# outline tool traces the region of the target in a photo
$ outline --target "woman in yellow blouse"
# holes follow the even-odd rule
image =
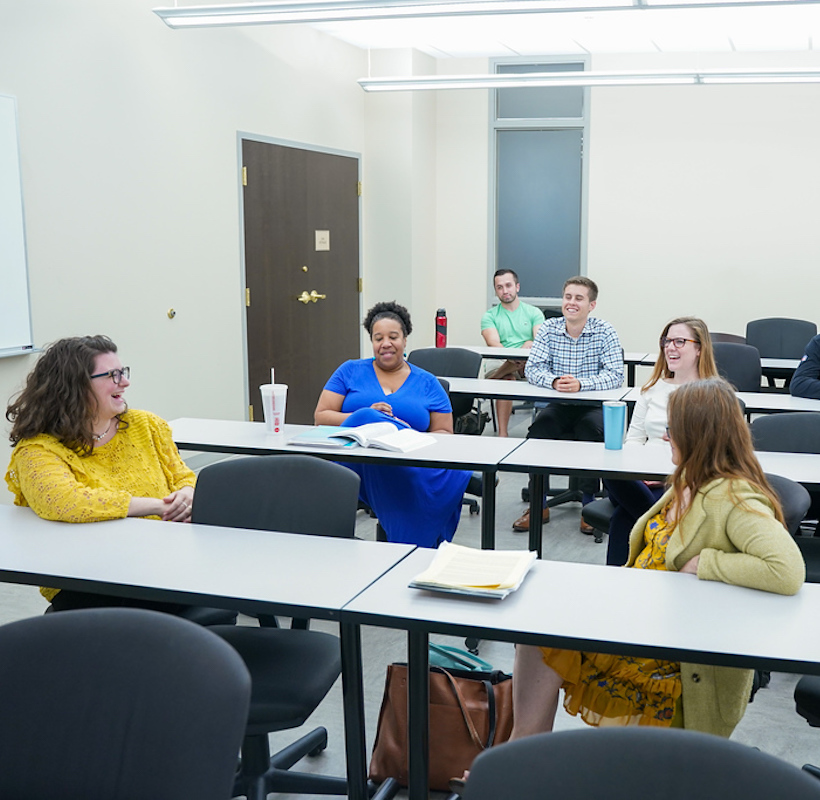
[[[121,364],[115,343],[103,335],[62,339],[49,346],[28,376],[24,389],[7,408],[6,417],[12,424],[10,439],[14,446],[6,480],[18,506],[29,506],[42,518],[67,522],[90,522],[136,516],[179,522],[189,521],[196,477],[180,458],[167,423],[147,411],[129,410],[123,394],[129,385],[130,369]],[[106,604],[101,596],[44,589],[43,594],[58,608]],[[77,604],[68,605],[72,596],[77,595]]]
[[[670,479],[670,488],[632,529],[627,567],[683,572],[702,580],[713,580],[787,595],[797,593],[805,577],[805,567],[798,548],[784,527],[782,510],[754,455],[749,431],[732,388],[720,378],[685,383],[668,400],[668,437],[676,470]],[[529,646],[516,647],[513,739],[552,729],[561,687],[565,690],[564,708],[591,725],[618,725],[637,724],[685,727],[728,737],[742,717],[750,695],[753,671]]]

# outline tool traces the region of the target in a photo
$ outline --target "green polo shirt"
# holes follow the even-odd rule
[[[518,308],[512,313],[499,303],[491,308],[481,317],[481,330],[492,328],[497,330],[502,346],[510,348],[520,348],[527,342],[533,340],[533,327],[544,322],[544,315],[537,307],[520,301]]]

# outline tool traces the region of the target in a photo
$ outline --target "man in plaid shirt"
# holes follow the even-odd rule
[[[603,441],[603,414],[601,405],[571,403],[571,394],[580,391],[618,388],[624,383],[623,354],[619,339],[611,324],[589,315],[596,305],[598,289],[594,281],[585,277],[577,276],[567,280],[563,286],[562,317],[547,319],[539,328],[525,368],[526,379],[532,384],[555,389],[568,395],[567,402],[550,402],[539,414],[529,429],[528,438]],[[580,479],[584,505],[591,501],[598,485],[597,478]],[[527,530],[529,526],[529,511],[513,524],[515,530]],[[581,532],[592,533],[592,528],[581,521]],[[543,522],[549,520],[549,508],[544,507]]]

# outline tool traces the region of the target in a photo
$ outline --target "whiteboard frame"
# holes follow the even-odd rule
[[[16,97],[0,93],[0,122],[7,131],[11,133],[10,142],[3,142],[0,136],[0,143],[9,149],[4,153],[0,151],[0,157],[12,176],[16,173],[16,180],[11,180],[8,198],[0,197],[0,210],[4,207],[11,209],[13,219],[8,226],[0,224],[0,251],[7,246],[16,252],[15,259],[17,263],[12,266],[13,272],[9,276],[19,284],[20,257],[22,257],[22,282],[25,292],[20,292],[21,286],[15,287],[12,301],[17,309],[23,301],[21,294],[25,294],[24,305],[24,313],[19,315],[21,318],[9,332],[13,336],[19,336],[19,342],[8,346],[0,338],[0,358],[24,355],[35,352],[33,341],[25,216],[25,209],[22,182],[22,167],[20,151],[19,119]],[[13,196],[15,189],[19,198],[19,221],[17,217],[18,210],[17,201]],[[7,117],[11,111],[11,127]],[[9,310],[0,307],[0,311]],[[0,276],[1,280],[6,276]]]

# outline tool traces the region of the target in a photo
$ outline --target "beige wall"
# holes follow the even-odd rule
[[[368,72],[367,54],[304,27],[171,31],[150,12],[155,0],[39,0],[0,7],[0,91],[18,99],[35,342],[39,345],[65,335],[104,331],[114,337],[135,374],[129,400],[169,418],[184,415],[243,418],[244,394],[237,131],[363,154],[363,306],[393,297],[411,308],[417,328],[410,346],[431,345],[435,308],[447,307],[451,343],[479,341],[478,321],[488,302],[489,102],[483,91],[365,95],[354,81]],[[589,149],[588,271],[601,285],[600,315],[615,323],[628,350],[651,348],[663,321],[680,313],[701,314],[716,329],[742,333],[747,319],[769,315],[815,318],[820,236],[815,207],[820,175],[820,86],[599,89],[592,93]],[[412,51],[373,52],[372,73],[484,72],[487,60],[435,61]],[[698,57],[696,66],[818,64],[818,53]],[[644,69],[695,66],[682,57],[612,56],[594,58],[593,69]],[[32,360],[22,357],[0,360],[0,398],[16,392]]]
[[[587,273],[600,284],[601,293],[596,314],[614,323],[627,350],[653,349],[665,321],[681,314],[701,315],[714,330],[744,334],[747,320],[772,315],[818,320],[816,292],[820,286],[820,227],[817,223],[816,187],[820,184],[820,85],[608,88],[591,90],[587,205],[588,235]],[[437,239],[439,285],[458,315],[450,314],[451,342],[476,340],[479,316],[486,305],[489,274],[487,251],[489,114],[486,92],[439,92],[438,139],[439,205]],[[621,55],[595,56],[591,70],[627,70],[820,66],[820,53],[731,54],[707,56]],[[439,73],[485,73],[487,61],[439,62]],[[484,272],[485,286],[476,289]]]
[[[241,418],[245,411],[237,131],[360,153],[364,151],[364,95],[354,81],[366,72],[365,54],[304,27],[171,31],[151,11],[153,0],[40,0],[0,7],[0,91],[18,97],[34,335],[37,345],[68,335],[103,332],[113,337],[134,374],[128,400],[168,418],[183,415]],[[0,395],[4,400],[18,389],[32,357],[0,360]],[[165,316],[170,306],[178,311],[174,321]]]

